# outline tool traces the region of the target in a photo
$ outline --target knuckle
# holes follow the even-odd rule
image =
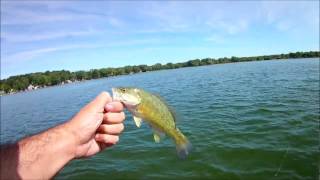
[[[107,119],[108,115],[108,113],[105,113],[103,116],[104,119]]]
[[[105,119],[108,120],[112,119],[112,118],[110,113],[106,113],[105,115]]]
[[[109,130],[109,129],[107,125],[103,125],[103,130],[104,132],[108,132]]]

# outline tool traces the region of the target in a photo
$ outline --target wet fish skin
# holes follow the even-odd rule
[[[129,111],[131,112],[138,127],[141,125],[141,119],[147,122],[152,128],[154,132],[154,138],[156,142],[159,142],[162,134],[166,134],[173,139],[176,145],[177,153],[180,158],[185,159],[191,150],[192,147],[191,144],[181,131],[176,127],[176,118],[171,110],[162,98],[156,95],[139,88],[131,87],[120,87],[116,88],[112,88],[114,100],[118,100],[122,102]]]

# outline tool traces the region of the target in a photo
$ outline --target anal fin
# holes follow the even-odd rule
[[[162,136],[162,138],[166,135],[164,133],[154,128],[153,129],[153,133],[154,139],[156,143],[159,143],[161,139]]]

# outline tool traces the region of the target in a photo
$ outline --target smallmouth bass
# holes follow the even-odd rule
[[[112,88],[113,99],[122,102],[129,112],[131,112],[134,120],[137,127],[140,127],[143,120],[147,122],[153,130],[154,138],[155,142],[160,142],[161,135],[165,134],[172,138],[176,145],[177,153],[180,158],[185,159],[191,150],[192,147],[190,142],[176,126],[176,118],[174,114],[162,98],[154,94],[148,92],[142,89],[131,87],[119,87],[117,88]]]

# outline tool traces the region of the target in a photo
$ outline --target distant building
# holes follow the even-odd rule
[[[33,90],[35,90],[39,88],[39,86],[33,86],[31,83],[27,88],[26,90],[28,91]]]
[[[34,87],[31,83],[27,88],[27,90],[33,90],[34,88]]]

